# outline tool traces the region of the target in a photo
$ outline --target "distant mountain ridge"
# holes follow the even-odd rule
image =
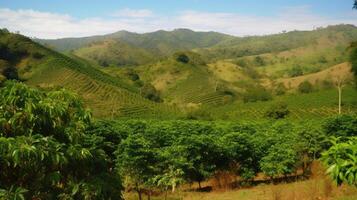
[[[60,51],[69,51],[84,47],[93,42],[95,42],[110,39],[122,41],[139,48],[143,48],[160,55],[168,55],[179,50],[187,50],[195,48],[202,48],[212,46],[225,40],[235,38],[232,36],[216,32],[196,32],[189,29],[176,29],[172,31],[167,31],[161,30],[153,32],[141,34],[127,31],[120,31],[106,35],[77,38],[48,39],[34,39],[38,42],[55,48]]]

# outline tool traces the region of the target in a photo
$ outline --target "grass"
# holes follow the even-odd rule
[[[304,119],[311,118],[311,119],[331,116],[338,113],[338,96],[337,89],[331,88],[333,89],[322,90],[307,94],[299,94],[295,93],[282,96],[276,96],[273,100],[262,102],[263,101],[245,103],[238,101],[232,104],[214,108],[209,111],[212,115],[219,119],[229,119],[233,120],[250,119],[259,119],[263,118],[266,111],[269,107],[278,102],[285,102],[288,106],[290,113],[288,117],[290,119]],[[351,87],[345,87],[342,96],[342,100],[343,104],[342,109],[342,113],[357,113],[356,101],[357,97],[357,92],[355,88]]]
[[[215,183],[214,179],[208,181],[204,183],[204,186],[213,186],[213,191],[209,192],[193,192],[188,189],[197,187],[197,184],[192,186],[186,185],[183,186],[175,193],[168,192],[168,200],[243,200],[353,200],[357,198],[357,188],[345,185],[338,187],[325,175],[325,171],[318,162],[314,162],[312,168],[313,172],[311,177],[307,180],[302,180],[290,183],[282,183],[274,185],[272,184],[261,184],[256,186],[250,187],[231,189],[215,187]],[[137,200],[137,193],[124,193],[125,200]],[[164,200],[164,194],[160,194],[152,197],[153,200]]]

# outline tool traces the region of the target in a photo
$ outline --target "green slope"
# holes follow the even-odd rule
[[[82,48],[76,49],[72,53],[80,57],[88,60],[93,61],[100,65],[105,67],[112,66],[133,66],[142,64],[147,63],[155,59],[154,56],[143,49],[137,48],[127,44],[120,41],[110,39],[108,40],[95,42],[88,45]]]
[[[177,29],[173,31],[158,31],[150,33],[139,34],[125,31],[121,31],[111,34],[101,36],[97,36],[80,38],[68,38],[52,40],[36,40],[39,42],[55,48],[61,51],[68,51],[78,49],[86,46],[94,42],[113,39],[114,40],[118,40],[126,43],[134,47],[144,49],[153,54],[160,56],[166,56],[171,54],[177,51],[184,50],[189,50],[195,48],[200,48],[209,47],[213,45],[217,44],[225,40],[232,38],[232,36],[214,32],[196,32],[186,29]]]
[[[326,28],[322,28],[312,31],[294,31],[285,33],[263,36],[239,37],[224,41],[212,47],[204,49],[197,50],[200,54],[206,55],[207,58],[222,59],[235,58],[244,56],[257,55],[267,53],[274,53],[311,45],[317,44],[322,37],[329,39],[326,42],[337,44],[345,46],[353,41],[357,40],[357,27],[350,25],[337,25],[335,26],[330,26]]]
[[[95,116],[100,117],[155,117],[155,118],[175,116],[180,114],[175,108],[162,104],[155,103],[141,97],[138,93],[137,89],[116,78],[110,76],[93,67],[87,62],[69,57],[46,48],[33,42],[29,39],[20,35],[4,32],[0,32],[0,45],[1,55],[0,59],[6,61],[6,65],[1,68],[12,66],[18,69],[20,79],[31,85],[43,88],[64,87],[76,92],[81,96],[88,107],[91,108]],[[36,54],[41,54],[40,58],[34,58]]]

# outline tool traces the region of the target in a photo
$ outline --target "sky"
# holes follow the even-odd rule
[[[352,10],[353,0],[174,0],[72,0],[0,0],[0,27],[19,32],[30,37],[49,39],[68,37],[80,37],[107,34],[122,30],[141,33],[163,30],[172,30],[178,28],[187,28],[197,31],[214,31],[239,36],[272,34],[284,31],[299,30],[312,30],[318,27],[325,27],[329,25],[344,24],[352,24],[357,25],[357,10]]]

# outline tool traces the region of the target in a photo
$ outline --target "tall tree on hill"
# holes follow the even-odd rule
[[[351,46],[352,49],[350,58],[352,65],[352,70],[354,73],[355,77],[355,81],[357,84],[357,42],[353,42]],[[355,0],[354,3],[353,9],[356,9],[357,11],[357,0]]]

